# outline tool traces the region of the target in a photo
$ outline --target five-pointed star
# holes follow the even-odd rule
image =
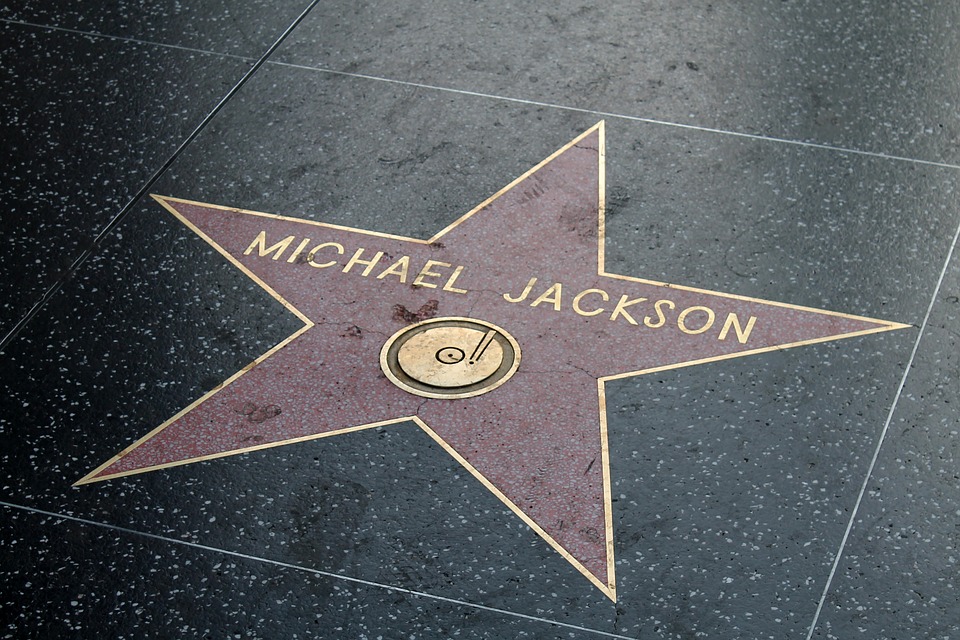
[[[906,325],[609,274],[604,269],[604,124],[600,122],[428,241],[158,196],[156,200],[300,318],[304,327],[78,482],[85,483],[409,420],[418,425],[612,600],[616,597],[608,446],[604,392],[606,380],[800,345],[900,328]],[[513,336],[522,355],[517,373],[495,390],[470,398],[425,398],[397,386],[381,370],[380,355],[386,340],[403,328],[432,317],[465,317],[493,323]]]

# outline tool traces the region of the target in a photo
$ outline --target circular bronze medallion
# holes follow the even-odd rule
[[[515,339],[498,326],[479,320],[462,317],[446,317],[427,320],[402,329],[388,339],[381,350],[381,367],[388,378],[399,387],[416,395],[433,398],[466,398],[489,392],[507,381],[519,367],[520,349]]]

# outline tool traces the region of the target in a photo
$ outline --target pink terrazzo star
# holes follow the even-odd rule
[[[422,428],[612,600],[616,598],[604,385],[607,380],[794,346],[902,328],[902,324],[688,288],[606,273],[603,260],[604,126],[602,121],[433,238],[420,240],[159,196],[154,198],[305,322],[302,329],[78,482],[86,483],[408,420]],[[467,317],[495,324],[513,336],[523,356],[515,376],[488,393],[468,398],[425,398],[398,387],[381,371],[380,354],[385,341],[405,326],[434,317]]]

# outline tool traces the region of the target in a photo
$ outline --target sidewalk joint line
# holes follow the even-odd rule
[[[125,218],[137,203],[151,190],[154,185],[223,108],[240,90],[304,19],[320,0],[312,0],[308,5],[274,42],[204,117],[198,125],[183,139],[175,150],[154,172],[139,189],[99,232],[81,251],[71,264],[41,296],[27,312],[0,340],[0,354],[11,343],[63,286],[66,281],[70,280],[93,253],[99,249],[107,237]]]
[[[829,573],[807,634],[806,640],[811,640],[818,624],[824,606],[853,528],[890,426],[923,337],[957,244],[960,234],[960,225],[958,225],[938,279],[906,365],[879,437],[864,479],[853,507]]]
[[[197,550],[215,553],[292,570],[304,572],[323,577],[404,594],[416,597],[528,620],[620,640],[634,640],[626,636],[522,613],[391,585],[343,575],[336,573],[215,547],[195,542],[173,538],[120,526],[21,505],[0,500],[0,506],[81,524],[115,531],[159,541],[173,545],[183,546]]]

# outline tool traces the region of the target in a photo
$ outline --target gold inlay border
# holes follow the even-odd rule
[[[605,265],[605,157],[606,153],[605,121],[601,120],[427,240],[274,214],[152,194],[152,198],[210,245],[285,307],[305,323],[302,327],[219,385],[76,482],[76,486],[255,451],[411,421],[425,432],[544,540],[612,601],[616,601],[616,589],[609,447],[605,385],[608,381],[836,340],[907,328],[913,325],[768,300],[640,278],[608,272]],[[176,204],[193,205],[230,212],[285,221],[419,244],[434,243],[594,132],[598,132],[598,276],[743,301],[872,323],[877,326],[868,329],[687,361],[600,377],[597,381],[605,522],[605,546],[607,553],[607,582],[601,581],[422,420],[414,415],[249,447],[98,477],[99,473],[170,425],[313,327],[313,322],[176,210]]]

